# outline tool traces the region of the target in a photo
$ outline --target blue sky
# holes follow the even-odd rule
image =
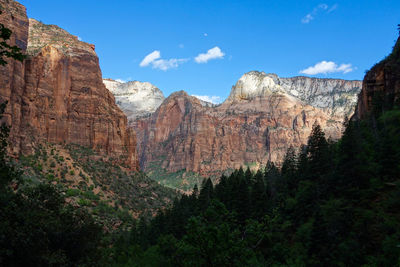
[[[397,26],[400,22],[400,1],[390,0],[371,1],[367,0],[347,1],[270,1],[200,0],[196,1],[178,0],[156,0],[152,1],[118,0],[113,1],[93,0],[73,0],[65,1],[43,0],[19,0],[27,7],[28,16],[42,21],[47,24],[55,24],[80,37],[83,41],[95,44],[104,77],[114,79],[148,81],[160,88],[167,97],[173,91],[186,90],[189,94],[220,97],[220,101],[228,96],[232,85],[246,72],[256,70],[275,73],[282,77],[290,77],[300,75],[315,77],[354,79],[362,79],[366,70],[389,53],[398,35]]]

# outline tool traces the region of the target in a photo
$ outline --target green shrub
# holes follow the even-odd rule
[[[66,194],[67,197],[72,197],[80,195],[80,193],[81,193],[79,189],[75,189],[71,188],[72,189],[67,189]]]
[[[50,182],[54,181],[55,180],[55,176],[52,174],[47,174],[46,177],[46,179]]]
[[[86,199],[81,198],[80,200],[79,198],[78,204],[81,206],[89,206],[91,205],[91,201]]]

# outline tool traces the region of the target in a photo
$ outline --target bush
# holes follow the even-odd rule
[[[78,189],[70,188],[72,189],[67,189],[66,194],[67,197],[74,197],[80,195],[80,193],[81,193],[79,189]]]

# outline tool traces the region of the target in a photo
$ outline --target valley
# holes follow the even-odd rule
[[[224,7],[224,15],[231,16],[229,27],[240,21],[235,29],[243,34],[226,37],[221,29],[225,16],[213,26],[232,48],[225,50],[211,28],[184,44],[174,35],[178,32],[169,20],[186,18],[190,34],[195,33],[195,16],[207,16],[185,2],[174,11],[184,10],[184,15],[162,20],[173,3],[166,5],[133,2],[117,3],[131,8],[118,8],[98,2],[85,13],[85,24],[73,20],[88,3],[84,2],[72,13],[67,11],[72,2],[64,6],[62,16],[51,8],[60,2],[48,1],[45,12],[39,2],[25,4],[41,7],[30,11],[20,2],[13,0],[0,0],[0,266],[382,266],[398,266],[400,260],[400,36],[389,54],[366,71],[363,80],[337,78],[359,70],[357,65],[326,60],[293,71],[292,64],[308,64],[320,51],[319,37],[325,32],[305,29],[319,14],[332,17],[340,5],[320,4],[299,21],[304,28],[286,29],[280,37],[266,40],[280,31],[262,26],[244,27],[262,7],[279,13],[282,20],[288,19],[273,5],[255,7],[244,1]],[[361,48],[368,43],[349,34],[330,55],[347,55],[342,46],[360,45],[351,57],[371,60]],[[231,88],[214,90],[227,73],[231,78],[240,73]],[[191,89],[171,91],[171,87],[183,88],[188,81],[197,89],[207,80],[209,88],[200,94]],[[51,21],[56,18],[66,29],[27,16],[38,13]],[[148,54],[141,60],[127,57],[132,50]],[[155,43],[171,50],[163,54],[158,50],[148,53]],[[72,33],[78,31],[86,32],[85,40],[96,40],[96,44],[88,43]],[[138,65],[129,69],[117,56],[123,50],[123,60]],[[236,19],[250,7],[252,15],[245,20]],[[265,71],[296,74],[291,77],[282,77]],[[296,56],[276,59],[275,54],[285,55],[294,52]],[[122,80],[105,77],[128,77],[127,72],[132,78]],[[302,47],[304,39],[313,50]],[[88,20],[95,14],[102,19]],[[130,21],[141,21],[130,28]],[[208,8],[219,3],[205,3]],[[216,17],[211,8],[206,13]],[[107,30],[117,20],[118,26]],[[339,38],[335,31],[330,31],[334,38]],[[222,102],[219,95],[229,95]],[[263,48],[272,44],[275,50]],[[170,55],[179,50],[179,57]],[[274,20],[275,27],[283,22]],[[259,40],[263,50],[257,50]],[[268,19],[263,12],[262,22]],[[292,71],[282,71],[282,66]]]

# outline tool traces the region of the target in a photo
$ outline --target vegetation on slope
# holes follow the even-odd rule
[[[238,170],[228,177],[221,177],[221,182],[214,187],[209,179],[202,186],[199,193],[195,188],[191,196],[183,196],[180,201],[176,201],[172,209],[162,212],[147,225],[143,223],[128,233],[123,234],[114,248],[114,258],[120,265],[182,266],[399,266],[400,259],[400,109],[383,112],[377,119],[378,123],[373,125],[373,120],[349,122],[343,137],[338,143],[329,144],[319,126],[315,126],[306,146],[302,147],[299,153],[289,150],[281,170],[270,163],[263,172],[252,173],[248,170]]]
[[[148,218],[154,216],[159,209],[169,206],[177,195],[173,190],[161,186],[142,173],[132,171],[122,166],[112,163],[112,159],[105,159],[96,154],[92,149],[73,144],[65,145],[44,144],[37,147],[35,154],[28,156],[22,156],[14,165],[16,169],[23,170],[21,178],[29,184],[48,183],[54,185],[67,198],[67,202],[76,207],[85,207],[108,228],[125,227],[130,227],[133,219],[143,216]]]

